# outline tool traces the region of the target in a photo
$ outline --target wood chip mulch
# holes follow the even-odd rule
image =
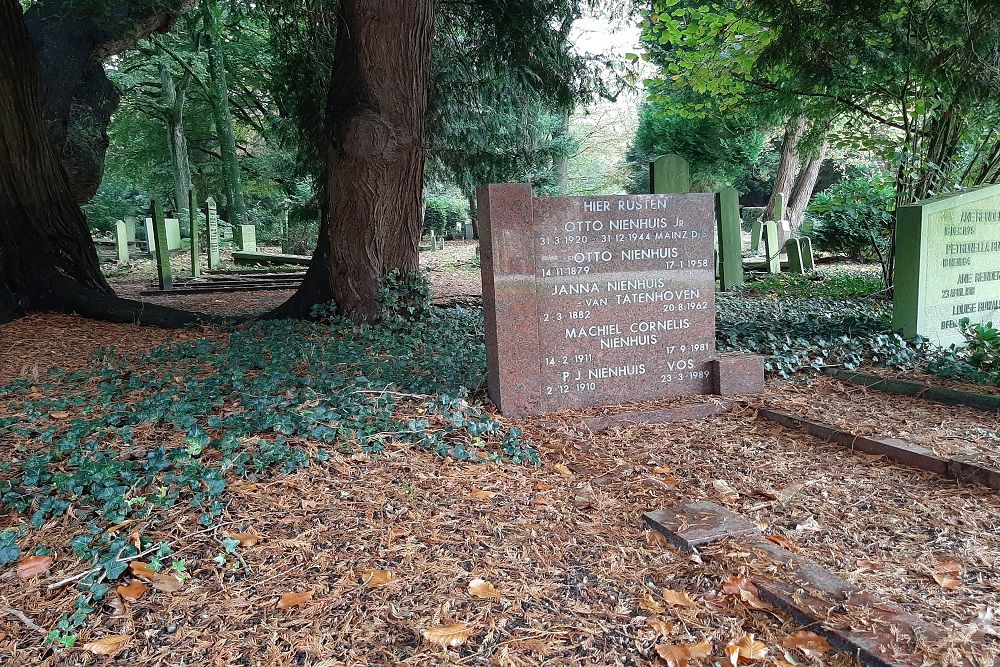
[[[918,398],[890,394],[823,376],[816,376],[808,386],[798,382],[774,383],[777,392],[768,399],[769,406],[790,411],[799,416],[810,418],[856,435],[896,438],[926,447],[944,457],[970,460],[984,466],[1000,470],[1000,419],[994,414],[967,407],[946,405]]]

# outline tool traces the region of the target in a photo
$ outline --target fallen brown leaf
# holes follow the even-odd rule
[[[164,592],[177,592],[183,589],[185,583],[176,576],[170,574],[157,572],[150,578],[152,587],[156,590]]]
[[[128,565],[134,575],[142,577],[150,581],[158,572],[150,567],[149,564],[139,561],[133,561]]]
[[[749,578],[734,576],[724,582],[722,589],[725,594],[738,596],[743,592],[749,592],[754,595],[758,595],[757,589]]]
[[[686,592],[669,589],[665,589],[662,594],[664,600],[669,606],[691,607],[695,607],[696,603],[692,600]]]
[[[437,626],[422,630],[421,634],[430,643],[447,648],[454,648],[462,645],[472,636],[473,630],[470,626],[461,623],[449,624],[451,625]]]
[[[930,575],[942,588],[951,590],[960,588],[963,584],[961,576],[961,566],[957,563],[953,561],[945,561],[936,565],[929,573]]]
[[[561,463],[553,464],[553,469],[561,475],[565,477],[572,477],[573,475],[572,471],[565,465]]]
[[[388,570],[379,570],[369,569],[362,572],[362,582],[365,587],[372,589],[382,588],[393,582],[396,578],[394,574]]]
[[[644,591],[640,597],[639,606],[641,609],[652,613],[662,613],[666,608],[663,604],[657,601],[648,591]]]
[[[112,635],[95,640],[84,644],[83,649],[95,655],[111,657],[116,655],[123,650],[130,638],[128,635]]]
[[[480,578],[476,578],[471,581],[468,586],[468,590],[469,594],[476,598],[485,599],[493,601],[499,601],[501,596],[492,584]]]
[[[290,609],[304,604],[312,599],[312,592],[308,591],[303,592],[287,592],[282,595],[277,604],[277,608],[282,609]]]
[[[468,494],[473,498],[478,500],[487,501],[494,499],[498,493],[488,491],[475,489]]]
[[[228,535],[229,538],[239,541],[239,546],[244,547],[251,547],[259,544],[261,540],[261,536],[253,533],[243,532],[239,532]]]
[[[53,419],[60,420],[68,418],[70,415],[70,413],[66,411],[53,411],[48,414]]]
[[[137,580],[132,580],[128,585],[118,586],[115,591],[123,598],[130,601],[136,601],[143,597],[149,590],[149,586]]]
[[[667,636],[673,634],[676,626],[671,622],[655,617],[648,617],[646,620],[647,625],[659,635],[662,636]]]
[[[21,559],[17,567],[17,576],[19,579],[26,580],[37,577],[44,573],[51,567],[54,562],[54,558],[50,556],[30,556]]]
[[[826,638],[811,631],[801,630],[785,638],[782,643],[783,648],[800,651],[807,658],[825,654],[831,650],[831,646]]]
[[[736,667],[739,663],[740,658],[750,661],[761,660],[767,656],[768,650],[767,646],[761,642],[756,640],[752,633],[740,638],[738,642],[729,646],[727,650],[731,663]]]

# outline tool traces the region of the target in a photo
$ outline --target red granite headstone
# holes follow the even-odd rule
[[[506,416],[519,416],[592,406],[634,403],[684,395],[713,393],[715,360],[715,276],[714,257],[715,196],[708,194],[534,198],[529,185],[505,184],[479,188],[479,218],[490,396]],[[759,358],[747,357],[751,378],[758,367],[762,384],[763,368]]]

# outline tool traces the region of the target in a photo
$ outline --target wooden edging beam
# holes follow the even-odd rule
[[[886,456],[886,458],[905,465],[937,474],[957,481],[985,486],[1000,491],[1000,472],[966,460],[942,457],[925,447],[894,438],[879,438],[857,435],[783,411],[770,409],[759,409],[757,415],[786,427],[802,431],[824,440],[868,454]]]
[[[644,520],[679,549],[693,553],[701,546],[725,539],[731,539],[765,561],[764,566],[777,574],[766,577],[753,577],[752,581],[765,602],[781,609],[828,639],[836,649],[854,656],[863,667],[919,667],[927,663],[917,650],[922,641],[936,642],[946,638],[942,631],[891,603],[862,590],[831,572],[767,540],[750,520],[713,503],[704,501],[684,503],[668,509],[644,514]],[[830,612],[836,606],[844,615],[865,620],[865,630],[843,627],[830,622]]]
[[[833,377],[846,382],[892,394],[909,396],[953,406],[965,406],[989,412],[1000,412],[1000,395],[987,394],[958,390],[917,381],[887,378],[871,374],[860,373],[839,368],[824,368],[823,372]]]

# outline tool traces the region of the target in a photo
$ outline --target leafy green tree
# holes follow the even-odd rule
[[[663,106],[662,96],[655,101],[647,101],[641,109],[639,124],[627,156],[631,176],[630,191],[637,193],[649,192],[649,162],[662,155],[672,153],[684,156],[691,167],[692,188],[697,191],[714,191],[729,184],[746,193],[759,187],[759,172],[765,156],[767,134],[759,129],[759,119],[746,115],[712,116],[704,115],[694,116],[678,113],[674,109]]]

